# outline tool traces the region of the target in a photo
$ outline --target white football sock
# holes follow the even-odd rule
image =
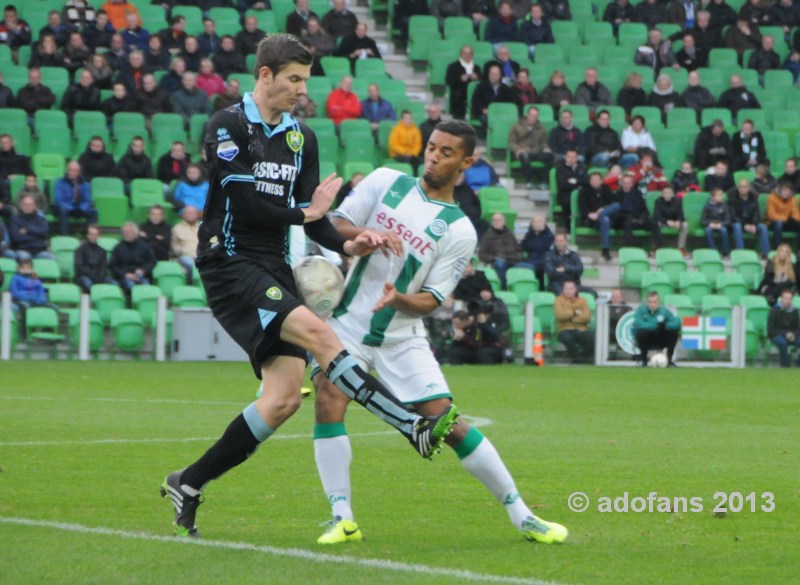
[[[354,520],[351,504],[351,493],[350,464],[352,460],[351,444],[347,435],[334,436],[336,437],[314,439],[315,460],[324,491],[332,509],[332,515],[341,517],[343,519]]]
[[[517,528],[521,527],[523,520],[529,516],[533,515],[517,491],[514,481],[495,448],[485,436],[472,453],[461,459],[462,464],[476,478],[487,487],[498,501],[503,504],[512,522]]]

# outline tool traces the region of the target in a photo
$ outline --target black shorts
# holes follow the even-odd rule
[[[242,255],[228,256],[221,249],[198,259],[197,264],[212,312],[221,325],[248,354],[256,377],[261,379],[261,368],[264,361],[273,356],[293,356],[307,361],[307,352],[299,346],[282,341],[280,335],[282,324],[288,314],[302,304],[297,298],[296,285],[289,265],[269,269]]]

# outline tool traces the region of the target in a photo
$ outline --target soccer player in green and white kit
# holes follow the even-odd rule
[[[421,181],[391,169],[378,169],[363,180],[337,210],[336,228],[349,239],[366,229],[377,231],[403,247],[400,258],[376,253],[356,259],[349,272],[342,301],[329,323],[349,352],[366,372],[374,368],[384,383],[405,404],[413,405],[419,413],[428,416],[443,412],[450,406],[452,397],[437,361],[430,350],[421,318],[430,313],[452,292],[476,249],[476,231],[453,199],[453,188],[461,173],[471,165],[476,136],[470,125],[460,120],[438,124],[426,147],[424,173]],[[316,369],[311,373],[317,390],[316,421],[314,432],[315,458],[325,493],[332,507],[333,519],[317,543],[328,544],[362,540],[363,536],[355,521],[351,505],[350,473],[351,447],[343,420],[350,399],[338,390]],[[538,519],[523,502],[512,478],[491,442],[477,429],[459,420],[445,440],[454,450],[466,469],[485,485],[506,510],[514,526],[528,539],[546,543],[563,543],[569,533],[564,526]]]

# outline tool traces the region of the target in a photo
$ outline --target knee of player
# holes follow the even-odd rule
[[[453,427],[452,432],[445,437],[445,442],[449,447],[454,447],[461,443],[466,436],[471,427],[469,424],[459,419],[457,423]]]
[[[323,375],[319,374],[315,379],[316,397],[315,406],[317,422],[339,422],[343,420],[348,405],[350,400],[346,395],[337,388]]]

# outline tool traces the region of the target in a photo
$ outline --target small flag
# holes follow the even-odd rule
[[[684,317],[682,321],[682,348],[688,350],[723,350],[727,349],[727,319],[723,317]]]

